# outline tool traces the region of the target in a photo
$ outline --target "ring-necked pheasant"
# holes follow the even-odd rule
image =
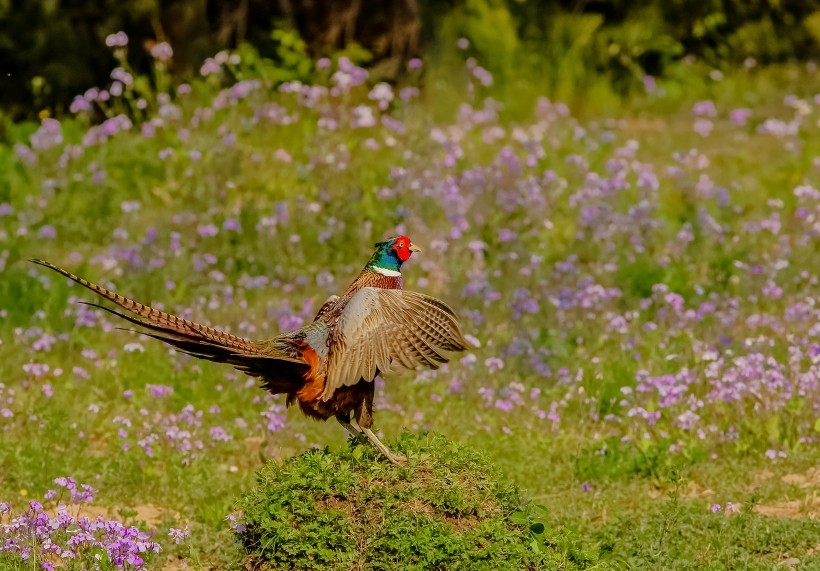
[[[261,378],[263,388],[274,394],[286,393],[288,405],[296,401],[307,416],[323,420],[334,417],[356,438],[363,433],[378,450],[394,463],[402,463],[405,459],[390,452],[371,430],[373,419],[374,378],[396,366],[436,368],[447,360],[442,352],[465,350],[467,345],[453,310],[437,298],[402,289],[401,265],[419,250],[406,236],[398,236],[376,244],[376,251],[361,273],[341,296],[333,296],[324,303],[312,323],[268,340],[249,340],[154,309],[87,281],[48,262],[35,259],[31,261],[56,271],[138,316],[134,317],[91,303],[152,332],[139,331],[196,357],[230,364],[249,375]],[[361,432],[351,425],[352,412]]]

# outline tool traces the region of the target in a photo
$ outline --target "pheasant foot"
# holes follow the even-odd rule
[[[373,445],[392,463],[398,465],[404,465],[408,462],[405,456],[394,454],[387,448],[369,428],[362,428],[362,430]]]

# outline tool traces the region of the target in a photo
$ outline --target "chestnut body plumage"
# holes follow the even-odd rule
[[[263,388],[274,394],[286,393],[288,405],[296,402],[306,415],[323,421],[334,416],[353,436],[365,436],[390,460],[397,463],[405,460],[391,453],[371,431],[374,393],[374,377],[394,367],[415,368],[419,366],[435,368],[448,359],[442,353],[465,350],[466,344],[455,314],[446,304],[432,297],[402,289],[401,264],[418,250],[405,235],[376,244],[376,252],[360,274],[340,296],[334,296],[325,302],[311,324],[266,340],[249,340],[171,315],[139,303],[96,285],[43,260],[31,260],[56,271],[138,316],[134,317],[98,306],[147,330],[139,332],[161,340],[195,357],[229,364],[251,376],[259,377]],[[355,418],[358,430],[351,423],[351,413]]]

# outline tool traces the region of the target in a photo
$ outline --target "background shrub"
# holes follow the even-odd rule
[[[816,0],[753,1],[735,0],[660,0],[579,2],[566,0],[422,0],[339,2],[330,0],[311,2],[290,1],[278,2],[214,0],[156,2],[148,0],[86,2],[75,0],[6,0],[0,3],[0,61],[4,62],[0,82],[0,109],[16,117],[35,113],[44,108],[65,108],[75,94],[105,82],[113,60],[105,45],[106,36],[122,29],[132,38],[129,58],[137,70],[145,72],[150,66],[149,50],[158,42],[167,41],[174,47],[172,70],[179,79],[195,74],[204,59],[219,50],[249,43],[265,58],[287,63],[291,36],[275,32],[276,28],[290,30],[305,39],[307,52],[314,57],[343,50],[376,64],[376,74],[394,79],[406,71],[405,64],[410,57],[429,54],[445,61],[455,50],[455,41],[462,36],[471,42],[470,50],[498,77],[512,78],[524,70],[541,78],[550,96],[565,97],[568,90],[587,90],[601,76],[620,93],[640,86],[643,75],[664,75],[671,65],[690,54],[717,68],[734,68],[751,57],[762,64],[817,58],[820,41],[820,3]]]

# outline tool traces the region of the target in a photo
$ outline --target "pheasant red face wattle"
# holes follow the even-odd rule
[[[407,261],[414,252],[421,252],[420,248],[413,244],[407,236],[400,236],[394,239],[393,248],[395,251],[397,256],[401,262]]]

